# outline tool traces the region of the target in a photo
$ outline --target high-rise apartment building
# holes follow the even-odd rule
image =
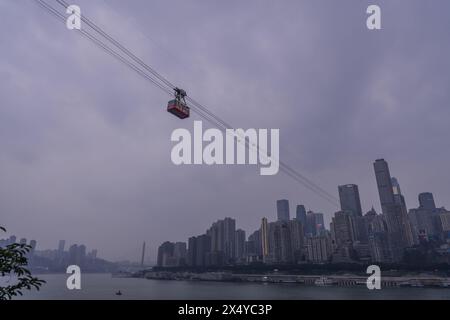
[[[355,216],[362,216],[362,211],[360,197],[359,193],[358,186],[354,184],[349,184],[345,185],[342,185],[338,187],[340,202],[341,210],[345,212],[349,212]]]
[[[277,221],[288,221],[290,220],[289,207],[289,201],[285,199],[281,199],[283,200],[277,200],[276,207],[277,205]]]
[[[307,215],[306,210],[304,205],[297,205],[296,210],[296,220],[302,223],[303,227],[307,226],[306,225]]]
[[[429,192],[423,192],[425,193],[420,193],[418,196],[419,203],[419,207],[423,209],[432,210],[436,209],[436,207],[434,199],[433,194]]]
[[[269,227],[268,222],[266,217],[262,218],[261,229],[261,239],[262,257],[264,262],[266,262],[268,258],[269,254]]]

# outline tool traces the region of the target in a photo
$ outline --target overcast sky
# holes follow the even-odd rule
[[[437,205],[450,207],[450,126],[450,2],[446,0],[362,1],[182,0],[76,0],[68,2],[80,5],[82,12],[195,99],[237,128],[280,128],[281,159],[337,197],[337,185],[355,183],[359,185],[363,209],[380,208],[372,164],[376,158],[385,158],[389,163],[392,175],[398,178],[409,208],[416,207],[418,192],[433,191]],[[114,260],[124,259],[139,260],[142,241],[147,241],[150,258],[154,261],[157,246],[165,240],[186,241],[189,236],[201,234],[216,220],[228,216],[237,219],[237,226],[250,233],[257,229],[263,215],[274,221],[276,215],[275,200],[289,198],[293,217],[296,204],[301,203],[314,211],[324,213],[327,223],[337,209],[281,172],[275,176],[260,176],[256,166],[174,166],[170,159],[172,130],[182,127],[192,130],[196,115],[182,122],[165,111],[168,96],[47,13],[31,0],[0,0],[0,222],[12,235],[37,239],[39,248],[56,248],[59,239],[97,249],[101,257]],[[369,31],[366,27],[366,9],[369,4],[380,4],[382,11],[382,31]],[[55,1],[47,0],[60,10]]]

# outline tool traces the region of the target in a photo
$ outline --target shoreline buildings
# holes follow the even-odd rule
[[[425,192],[418,195],[419,207],[408,210],[398,179],[391,176],[388,163],[383,159],[378,159],[373,164],[375,178],[381,206],[381,214],[377,213],[373,208],[363,215],[358,185],[346,184],[338,186],[340,205],[340,211],[334,213],[328,230],[324,225],[324,214],[308,211],[301,203],[296,206],[295,217],[291,219],[289,199],[276,200],[276,221],[270,222],[265,216],[261,220],[260,227],[246,238],[244,230],[236,229],[236,221],[230,217],[214,222],[204,234],[189,238],[188,244],[178,245],[187,247],[186,251],[174,252],[175,243],[166,242],[161,245],[158,251],[158,267],[185,266],[202,268],[212,266],[227,266],[256,263],[272,264],[337,263],[425,263],[427,258],[437,262],[450,263],[450,212],[443,208],[437,208],[432,193]]]

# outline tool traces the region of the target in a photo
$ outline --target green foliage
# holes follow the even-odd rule
[[[31,246],[24,244],[13,243],[3,248],[0,247],[0,277],[9,277],[14,280],[13,284],[8,285],[4,287],[0,286],[0,300],[9,300],[18,295],[22,295],[24,290],[30,290],[33,288],[39,290],[42,285],[45,281],[32,276],[30,271],[26,267],[28,263],[27,254],[31,251]],[[6,231],[4,227],[0,227],[0,231]]]

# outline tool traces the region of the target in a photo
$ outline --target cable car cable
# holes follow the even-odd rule
[[[84,22],[97,32],[103,36],[121,50],[151,73],[165,84],[172,89],[175,89],[175,85],[174,85],[156,71],[135,55],[120,43],[99,27],[84,15],[79,16],[83,22]],[[63,0],[56,0],[57,4],[58,3],[66,9],[71,6]]]
[[[165,84],[173,90],[177,87],[160,74],[154,69],[147,64],[141,59],[135,55],[118,41],[106,32],[84,15],[78,15],[80,19],[90,26],[94,30],[104,37],[114,45],[143,67],[154,75]],[[231,130],[232,126],[228,124],[211,112],[205,107],[198,103],[194,100],[188,96],[186,98],[196,105],[197,107],[201,109],[211,117],[215,119]],[[63,0],[54,0],[66,9],[69,7],[69,4]]]
[[[281,167],[283,167],[290,172],[295,175],[300,179],[304,181],[303,184],[306,183],[312,186],[316,191],[321,193],[328,198],[336,205],[338,200],[332,195],[325,190],[320,187],[303,175],[298,172],[294,169],[282,161],[277,159],[276,159],[279,163]],[[202,105],[193,99],[189,97],[186,98],[197,106],[202,107]],[[224,126],[228,128],[232,128],[230,125],[223,121]],[[206,106],[201,109],[206,109]],[[266,150],[262,150],[265,151],[266,153]]]
[[[165,84],[169,89],[165,87],[132,63],[94,36],[84,30],[78,30],[82,35],[86,37],[104,50],[109,54],[113,56],[143,77],[151,82],[159,88],[170,95],[174,95],[170,90],[175,86],[162,76],[110,36],[89,19],[84,18],[86,23],[95,31],[100,34],[146,70],[152,74]],[[307,178],[283,162],[277,160],[280,165],[280,169],[286,174],[333,205],[337,205],[337,199]],[[191,102],[190,106],[194,105],[193,110],[203,118],[212,124],[220,128],[226,132],[226,129],[232,129],[233,127],[192,98],[188,96],[186,98]],[[58,18],[65,22],[65,16],[60,13],[46,2],[42,0],[36,0],[40,5],[49,11]],[[241,137],[248,149],[253,148],[246,139]],[[67,9],[65,2],[61,0],[56,1]]]

